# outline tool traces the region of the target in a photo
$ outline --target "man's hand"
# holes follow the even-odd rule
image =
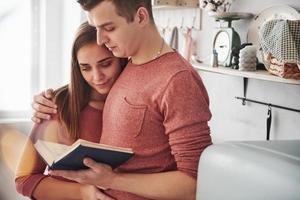
[[[48,172],[52,175],[56,176],[60,176],[70,180],[73,180],[79,183],[84,184],[92,185],[96,186],[100,188],[111,188],[111,185],[117,175],[112,169],[109,165],[104,164],[95,162],[94,160],[88,158],[84,158],[84,164],[90,169],[74,171],[72,170],[55,170]]]
[[[81,198],[84,200],[114,200],[114,199],[108,196],[99,190],[96,186],[90,185],[82,185],[81,190]]]
[[[53,101],[52,102],[53,94],[53,89],[49,89],[39,94],[34,96],[33,100],[32,107],[34,110],[34,112],[32,118],[31,118],[33,122],[38,123],[39,123],[43,120],[48,120],[51,118],[51,114],[53,114],[57,113],[57,107]]]

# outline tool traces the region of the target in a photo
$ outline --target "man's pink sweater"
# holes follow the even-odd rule
[[[209,101],[207,92],[200,77],[190,64],[186,61],[176,52],[172,52],[163,55],[156,59],[141,65],[134,65],[130,61],[114,85],[109,94],[106,101],[103,113],[103,127],[102,136],[100,142],[106,144],[123,147],[129,147],[133,149],[135,156],[125,164],[118,168],[119,172],[146,173],[152,173],[179,170],[196,179],[199,158],[202,151],[211,143],[210,130],[208,125],[211,115],[209,108]],[[139,200],[146,199],[132,194],[111,190],[106,193],[115,198],[125,200]]]

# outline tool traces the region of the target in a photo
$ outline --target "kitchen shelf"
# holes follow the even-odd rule
[[[255,79],[262,80],[270,81],[274,82],[278,82],[287,84],[300,85],[300,80],[289,79],[285,79],[277,76],[272,75],[268,72],[266,70],[248,71],[241,71],[233,69],[226,67],[218,66],[220,67],[212,67],[207,64],[205,64],[193,62],[192,64],[194,67],[195,68],[201,71],[206,71],[216,73],[229,75]]]
[[[199,8],[198,6],[187,6],[183,5],[181,6],[177,5],[179,6],[171,5],[153,5],[152,8],[154,10],[158,10],[167,9],[171,10],[184,9]]]

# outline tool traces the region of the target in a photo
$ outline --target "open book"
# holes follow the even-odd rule
[[[42,140],[38,140],[34,145],[36,149],[45,162],[46,162],[50,169],[73,170],[85,169],[87,168],[83,163],[83,159],[88,157],[98,162],[110,165],[113,169],[117,167],[128,160],[134,155],[132,150],[128,148],[113,147],[113,146],[90,142],[85,140],[79,139],[73,145],[69,146],[57,143]]]

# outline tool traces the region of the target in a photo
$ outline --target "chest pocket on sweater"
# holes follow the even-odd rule
[[[118,126],[120,131],[124,130],[126,132],[131,136],[136,137],[141,133],[147,109],[147,105],[135,105],[129,102],[127,98],[125,96],[122,103],[122,106],[119,108],[122,109],[118,112],[121,112],[121,114],[127,117],[123,117],[119,122],[118,120]]]

